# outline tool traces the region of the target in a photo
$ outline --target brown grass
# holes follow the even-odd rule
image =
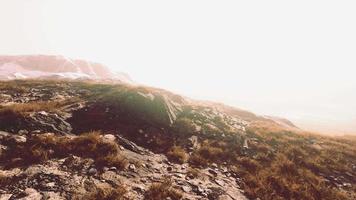
[[[194,168],[189,168],[187,171],[187,176],[191,176],[195,178],[198,178],[200,175],[200,171]]]
[[[127,189],[124,187],[122,187],[114,188],[109,185],[105,185],[107,184],[103,185],[96,185],[92,188],[90,190],[87,194],[83,195],[74,195],[73,200],[126,200],[129,199],[125,197],[126,192],[127,194]]]
[[[215,143],[207,140],[202,143],[201,148],[200,148],[193,153],[190,157],[189,162],[194,165],[199,166],[206,166],[210,163],[216,162],[215,163],[223,162],[227,160],[226,157],[231,155],[232,152],[229,152],[228,154],[229,148],[224,148],[226,144],[220,143],[221,142]]]
[[[23,116],[27,114],[27,113],[34,112],[44,111],[49,112],[55,112],[55,113],[59,112],[59,108],[69,102],[65,101],[36,101],[38,102],[20,103],[13,104],[6,106],[0,107],[0,114],[12,112],[16,115],[21,115]]]
[[[168,159],[169,159],[173,162],[179,163],[182,164],[187,162],[189,158],[189,156],[182,147],[178,146],[173,146],[167,154]]]
[[[86,133],[79,136],[71,137],[51,135],[39,135],[30,137],[25,144],[13,146],[1,157],[1,161],[5,162],[6,165],[17,165],[19,164],[26,165],[38,162],[43,162],[49,159],[65,157],[72,154],[78,156],[86,158],[92,158],[98,167],[110,166],[114,166],[120,169],[124,169],[127,165],[128,161],[120,153],[117,143],[107,141],[102,138],[100,132],[89,132],[91,133]],[[11,163],[5,161],[7,160],[11,160],[14,158],[21,158],[21,163]]]
[[[146,191],[144,198],[146,200],[161,200],[169,198],[173,200],[177,200],[182,199],[182,197],[183,195],[178,191],[172,188],[172,183],[170,180],[166,180],[162,183],[156,183],[151,185],[149,189],[149,190]]]

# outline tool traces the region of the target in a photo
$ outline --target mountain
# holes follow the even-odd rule
[[[114,73],[109,70],[109,68],[101,64],[83,60],[67,58],[63,56],[41,55],[24,55],[22,56],[0,56],[0,80],[25,79],[43,78],[44,79],[72,79],[109,80],[128,83],[132,83],[131,77],[123,73]]]
[[[258,116],[253,113],[218,103],[192,100],[162,89],[136,85],[91,81],[18,80],[0,82],[0,199],[142,199],[147,200],[170,199],[238,200],[251,199],[302,199],[311,200],[320,199],[333,200],[356,199],[356,138],[352,136],[336,137],[323,136],[305,132],[297,128],[289,121],[273,117]]]

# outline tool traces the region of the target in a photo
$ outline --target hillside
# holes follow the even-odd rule
[[[125,84],[110,84],[85,81],[44,80],[40,81],[28,80],[0,81],[0,199],[156,199],[219,199],[223,200],[236,199],[356,199],[356,138],[351,136],[339,137],[327,137],[304,132],[285,119],[259,116],[249,112],[221,104],[191,100],[161,89]]]

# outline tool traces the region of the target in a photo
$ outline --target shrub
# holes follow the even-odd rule
[[[124,187],[114,188],[109,185],[97,185],[93,187],[90,192],[84,195],[76,195],[72,198],[75,200],[123,200],[128,198],[125,198],[125,194],[127,193],[127,189]]]
[[[165,199],[169,198],[173,200],[178,200],[182,198],[182,194],[178,191],[172,188],[172,183],[170,180],[166,180],[162,183],[158,183],[152,184],[145,194],[144,197],[145,200],[156,200]]]
[[[173,146],[167,154],[167,156],[171,161],[182,164],[188,161],[189,156],[182,147],[178,146]]]

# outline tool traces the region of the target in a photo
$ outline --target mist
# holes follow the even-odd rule
[[[355,67],[356,41],[355,12],[356,4],[352,1],[335,2],[331,1],[301,1],[295,2],[277,1],[244,2],[226,1],[218,3],[213,1],[181,1],[177,2],[157,1],[131,1],[127,2],[107,1],[50,1],[34,0],[28,1],[13,0],[0,2],[0,23],[2,24],[0,42],[0,54],[58,54],[70,57],[87,59],[105,64],[114,71],[126,72],[137,82],[148,85],[167,89],[192,98],[217,101],[252,111],[261,115],[270,115],[288,118],[297,125],[308,130],[341,134],[356,133],[356,91]]]

